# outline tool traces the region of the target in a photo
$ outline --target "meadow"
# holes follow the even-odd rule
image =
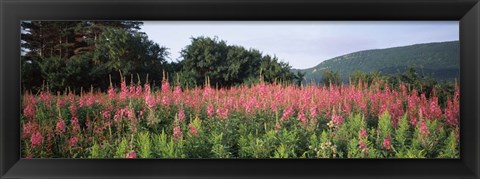
[[[61,94],[51,94],[47,89],[36,94],[24,93],[22,101],[23,111],[21,115],[21,153],[23,158],[459,158],[459,90],[457,85],[453,96],[448,98],[445,107],[440,106],[434,91],[429,97],[403,84],[393,87],[381,81],[376,81],[370,85],[360,82],[356,84],[323,86],[311,85],[291,85],[259,83],[251,86],[244,85],[228,88],[215,89],[210,87],[183,89],[164,80],[160,86],[154,89],[147,83],[143,85],[127,83],[123,80],[118,88],[111,86],[106,93],[90,91],[76,95],[72,93]]]

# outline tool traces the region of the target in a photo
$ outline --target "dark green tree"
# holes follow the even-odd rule
[[[330,84],[335,85],[339,85],[341,82],[340,76],[338,72],[335,72],[328,69],[327,69],[322,72],[322,80],[321,80],[323,84],[329,86]]]
[[[114,83],[120,83],[120,72],[125,76],[139,75],[144,81],[148,73],[150,81],[161,81],[163,69],[168,69],[166,61],[167,49],[149,40],[145,33],[139,32],[142,22],[132,21],[22,21],[22,86],[24,90],[39,90],[45,83],[53,91],[62,91],[69,87],[78,92],[80,88],[88,89],[92,86],[97,89],[106,90],[110,83],[110,75]]]
[[[240,46],[227,45],[225,41],[216,38],[202,37],[192,38],[192,43],[184,48],[181,53],[183,59],[180,63],[182,67],[179,73],[183,80],[190,86],[205,84],[205,79],[210,79],[211,86],[226,87],[243,84],[251,84],[262,80],[270,83],[275,81],[292,82],[296,76],[290,71],[291,67],[287,63],[279,61],[278,58],[267,55],[264,56],[260,51],[253,49],[248,50]]]

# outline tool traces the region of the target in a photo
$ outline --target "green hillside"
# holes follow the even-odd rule
[[[319,83],[322,77],[322,72],[326,69],[339,72],[343,81],[348,81],[349,75],[355,71],[363,71],[367,72],[378,71],[383,74],[392,74],[404,72],[407,68],[412,67],[416,69],[421,74],[432,77],[437,80],[450,80],[459,79],[460,59],[459,41],[452,41],[450,42],[444,42],[420,44],[383,49],[368,50],[356,52],[333,58],[322,62],[315,67],[299,70],[306,73],[304,79],[308,82],[314,81]],[[299,69],[293,69],[294,73]]]

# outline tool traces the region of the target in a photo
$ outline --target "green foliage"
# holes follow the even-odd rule
[[[340,76],[338,72],[335,72],[328,69],[327,69],[323,71],[321,80],[322,84],[329,86],[330,84],[335,85],[339,85],[341,82]]]
[[[251,133],[249,133],[246,137],[242,136],[240,136],[239,143],[240,150],[239,152],[240,156],[241,156],[245,158],[268,158],[271,154],[272,150],[273,152],[275,141],[276,143],[275,131],[271,130],[266,133],[262,136],[256,137]]]
[[[151,147],[152,146],[149,132],[141,132],[143,133],[139,133],[137,137],[138,155],[141,158],[149,158],[152,156],[151,153],[152,152]]]
[[[292,154],[295,154],[295,151],[292,149],[289,150],[287,146],[283,144],[279,144],[281,145],[279,146],[275,149],[273,158],[290,158],[295,156],[292,156]]]
[[[248,50],[242,47],[238,46],[227,45],[225,41],[216,38],[204,37],[200,37],[192,38],[191,44],[186,46],[186,48],[182,50],[181,55],[183,59],[180,63],[182,67],[178,74],[182,80],[182,86],[188,86],[192,87],[205,84],[207,78],[210,79],[210,85],[221,87],[228,87],[245,83],[254,83],[259,82],[253,79],[261,79],[266,82],[272,82],[276,81],[291,82],[295,76],[290,70],[291,67],[286,63],[279,61],[276,57],[272,57],[268,55],[263,56],[260,51],[253,49]]]
[[[377,150],[375,149],[374,144],[367,139],[361,139],[355,138],[350,140],[349,140],[347,148],[347,157],[350,158],[377,158],[377,155],[379,155]],[[359,142],[361,141],[365,144],[366,148],[362,149],[359,145]]]
[[[331,137],[328,131],[324,130],[323,130],[320,135],[320,139],[314,134],[310,136],[308,149],[303,155],[303,156],[311,158],[335,158],[339,157],[337,146],[332,142]]]
[[[211,141],[213,145],[212,148],[213,157],[216,158],[229,158],[231,154],[232,153],[228,152],[228,147],[222,144],[223,142],[223,133],[219,133],[213,132],[211,137]]]
[[[406,150],[407,145],[407,138],[408,140],[411,136],[409,129],[410,125],[408,122],[406,113],[405,115],[400,118],[398,122],[394,137],[397,151],[402,151]]]
[[[417,149],[413,147],[409,147],[404,151],[397,152],[396,155],[397,158],[426,158],[426,152],[425,150]]]
[[[299,139],[298,135],[295,130],[290,130],[284,129],[276,133],[278,141],[276,142],[277,146],[274,153],[274,158],[295,158],[296,156],[297,144]]]
[[[133,21],[23,21],[22,26],[22,49],[23,53],[22,58],[22,86],[24,90],[39,90],[43,84],[48,84],[49,89],[54,92],[58,91],[64,92],[66,88],[79,92],[81,88],[88,90],[92,84],[95,89],[106,90],[110,84],[110,77],[115,84],[120,83],[120,71],[124,76],[138,75],[145,79],[147,74],[151,74],[149,81],[162,81],[162,70],[173,68],[166,64],[167,49],[149,40],[146,34],[137,31],[142,23]]]
[[[379,117],[378,128],[378,134],[377,141],[380,146],[384,138],[391,137],[391,136],[393,129],[392,123],[391,121],[391,117],[388,111],[386,111]]]
[[[183,149],[184,149],[183,145],[183,141],[175,141],[172,139],[168,140],[166,134],[164,130],[162,130],[162,133],[153,135],[153,150],[156,157],[163,158],[184,158],[185,156],[183,153]]]
[[[101,158],[104,156],[101,153],[101,149],[99,145],[98,145],[95,141],[93,145],[90,149],[90,154],[89,158]]]
[[[441,150],[439,154],[439,158],[458,158],[459,156],[459,148],[458,141],[456,136],[455,131],[451,131],[448,136],[448,137],[445,141],[445,145],[443,149]]]
[[[118,145],[115,153],[114,158],[125,158],[125,157],[127,153],[129,148],[127,139],[126,138],[122,138],[122,139]]]

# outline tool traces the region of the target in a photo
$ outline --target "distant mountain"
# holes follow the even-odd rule
[[[449,42],[443,42],[419,44],[392,48],[368,50],[356,52],[333,58],[322,62],[314,67],[306,69],[293,69],[294,72],[299,71],[306,73],[305,78],[308,82],[315,81],[320,82],[324,70],[328,69],[339,72],[343,81],[348,81],[349,75],[355,71],[363,71],[367,72],[378,71],[383,74],[392,74],[401,73],[410,67],[414,68],[421,74],[432,77],[437,80],[450,80],[459,79],[460,61],[460,56],[459,41],[451,41]]]

